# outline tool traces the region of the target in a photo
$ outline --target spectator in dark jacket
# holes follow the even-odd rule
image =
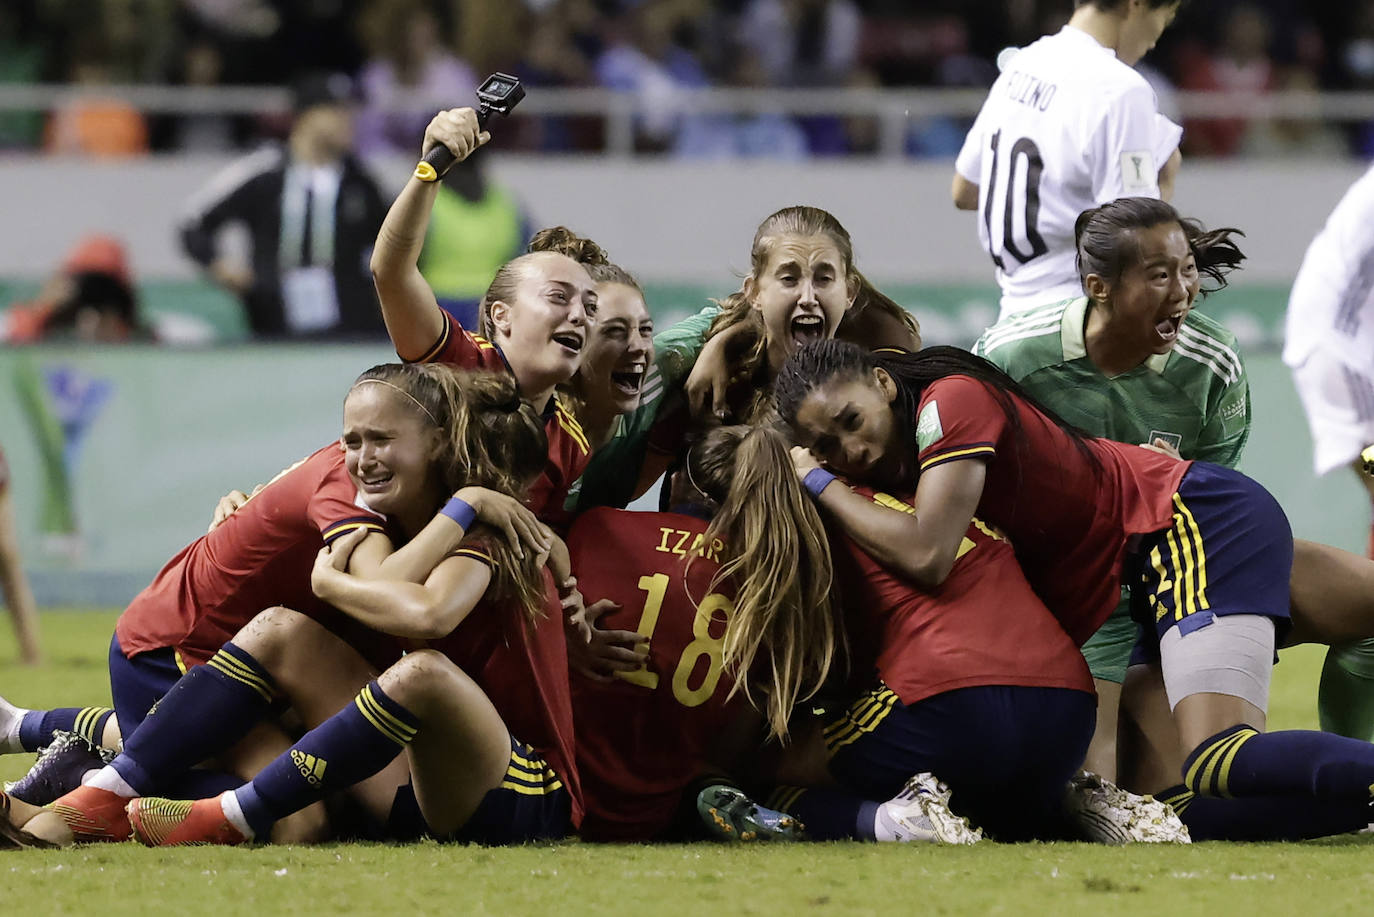
[[[345,75],[310,76],[296,87],[294,120],[286,145],[274,144],[249,155],[218,175],[195,201],[180,231],[185,251],[205,268],[213,279],[242,298],[250,330],[258,338],[366,337],[385,334],[368,266],[371,250],[387,207],[374,181],[352,154],[354,87]],[[216,239],[222,226],[237,222],[247,228],[251,247],[248,266],[221,255]]]

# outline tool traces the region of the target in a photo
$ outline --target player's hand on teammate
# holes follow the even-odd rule
[[[790,450],[790,455],[799,480],[804,480],[809,472],[822,467],[818,459],[805,446],[793,446]]]
[[[517,557],[524,557],[526,547],[534,553],[542,567],[552,547],[553,534],[526,506],[508,495],[482,487],[470,486],[459,490],[455,496],[472,506],[479,520],[504,533]]]
[[[596,682],[607,682],[618,672],[634,671],[642,666],[647,653],[648,639],[635,631],[603,629],[596,626],[596,622],[603,614],[621,607],[608,599],[602,599],[585,608],[584,619],[587,625],[587,640],[568,639],[569,662],[572,669]]]
[[[461,162],[475,150],[490,140],[490,134],[479,127],[476,111],[471,106],[441,111],[432,119],[425,132],[421,153],[422,157],[439,145],[447,147],[457,162]]]
[[[1171,444],[1165,440],[1160,438],[1156,438],[1152,442],[1140,444],[1142,447],[1161,454],[1177,459],[1182,460],[1180,452]]]
[[[731,379],[726,350],[729,340],[745,326],[741,324],[718,334],[706,341],[696,360],[684,386],[692,416],[699,421],[721,423],[725,421],[729,413],[727,394]]]
[[[587,619],[585,601],[578,587],[576,577],[570,575],[557,586],[565,621],[567,625],[575,630],[577,639],[584,643],[590,642],[591,634],[591,626]]]
[[[327,544],[318,552],[311,574],[312,591],[319,597],[327,601],[331,585],[335,583],[340,576],[347,576],[348,563],[355,548],[370,534],[370,530],[364,527],[359,527]]]
[[[221,497],[217,504],[213,514],[212,521],[207,530],[207,534],[217,528],[252,497],[259,493],[266,485],[260,484],[249,494],[239,490],[233,490]]]

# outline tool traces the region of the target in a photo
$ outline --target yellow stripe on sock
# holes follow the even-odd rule
[[[206,664],[213,669],[236,681],[249,687],[270,703],[274,698],[274,693],[270,685],[260,676],[238,660],[221,652],[212,657]]]
[[[1207,792],[1222,757],[1234,744],[1244,740],[1245,736],[1243,732],[1233,734],[1212,744],[1196,760],[1186,776],[1186,784],[1200,795],[1213,795]]]
[[[1229,772],[1235,757],[1242,746],[1249,740],[1259,733],[1252,729],[1248,729],[1239,734],[1239,739],[1230,746],[1219,768],[1217,781],[1218,785],[1218,795],[1229,798]]]
[[[405,723],[381,706],[372,694],[369,684],[355,697],[355,703],[366,719],[380,732],[401,746],[407,745],[414,737],[417,730]]]

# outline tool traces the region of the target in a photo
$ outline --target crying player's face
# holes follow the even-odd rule
[[[389,385],[363,382],[355,386],[345,401],[343,430],[341,438],[347,471],[370,509],[389,515],[410,512],[429,498],[429,484],[437,469],[436,461],[441,449],[441,438],[437,427],[415,402]]]

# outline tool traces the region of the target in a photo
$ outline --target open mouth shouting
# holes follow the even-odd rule
[[[645,362],[637,362],[623,369],[612,371],[610,378],[612,385],[616,392],[627,397],[639,397],[647,367]]]
[[[804,313],[794,316],[789,327],[794,348],[798,349],[816,341],[823,339],[825,335],[825,323],[822,315],[811,313]]]
[[[584,344],[584,336],[580,331],[572,330],[558,331],[552,335],[552,340],[572,356],[578,356]]]
[[[1172,344],[1177,338],[1183,321],[1186,317],[1188,310],[1184,309],[1169,315],[1156,322],[1155,332],[1163,343]]]

